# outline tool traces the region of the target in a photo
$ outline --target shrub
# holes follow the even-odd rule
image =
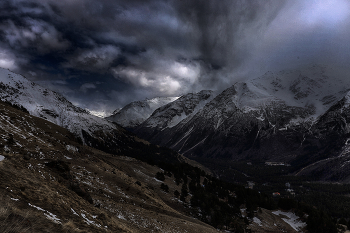
[[[169,192],[169,188],[166,184],[162,183],[161,185],[161,189],[166,192]]]
[[[165,179],[164,173],[158,172],[157,171],[155,178],[161,181],[164,181]]]

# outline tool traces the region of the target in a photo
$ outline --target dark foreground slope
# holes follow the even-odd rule
[[[120,156],[114,156],[80,144],[76,141],[74,136],[65,129],[49,122],[14,109],[6,104],[0,102],[0,143],[1,147],[0,178],[0,200],[1,204],[0,223],[1,232],[6,232],[5,227],[13,228],[17,225],[24,232],[170,232],[217,232],[214,228],[200,221],[187,216],[181,208],[172,208],[168,204],[179,202],[172,200],[173,195],[168,195],[161,191],[160,187],[161,181],[154,179],[155,173],[163,171],[158,168],[128,157]],[[173,187],[169,185],[171,191],[174,192]]]
[[[187,159],[168,149],[152,145],[130,134],[121,140],[120,153],[112,155],[79,143],[75,136],[63,128],[47,121],[30,115],[5,103],[0,102],[0,207],[0,232],[7,232],[206,232],[217,232],[221,229],[242,232],[249,227],[252,221],[241,214],[240,206],[247,206],[246,214],[252,217],[259,206],[270,209],[277,207],[271,199],[267,196],[240,186],[227,183],[212,177],[196,163]],[[133,156],[156,165],[156,166],[134,159],[125,155]],[[295,232],[289,225],[285,225],[286,232]]]
[[[8,104],[0,102],[0,207],[0,232],[7,232],[195,232],[217,232],[221,230],[229,230],[235,232],[244,232],[248,229],[260,230],[256,218],[263,222],[263,229],[271,229],[272,231],[297,232],[294,228],[283,220],[284,216],[280,216],[266,210],[270,215],[256,213],[259,207],[271,210],[277,208],[276,202],[267,195],[216,179],[201,169],[200,165],[183,157],[168,149],[154,146],[130,134],[119,149],[129,155],[156,164],[156,166],[122,155],[112,155],[78,143],[74,135],[63,128],[42,119],[30,115],[12,107]],[[303,204],[293,207],[295,211],[299,211],[301,217],[306,213],[319,221],[325,220],[324,215],[320,215],[314,208],[305,208]],[[335,225],[328,219],[324,226],[325,229],[332,229]],[[301,218],[301,226],[305,227],[306,218]],[[275,220],[270,222],[272,215]]]

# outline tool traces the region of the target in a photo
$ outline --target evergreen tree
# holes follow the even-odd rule
[[[161,189],[166,192],[169,192],[169,188],[168,185],[167,185],[163,183],[161,185]]]
[[[185,202],[185,200],[188,195],[188,191],[186,183],[185,182],[182,186],[180,200]]]
[[[158,172],[157,171],[155,178],[156,176],[156,180],[157,179],[161,181],[164,181],[165,179],[164,173]]]

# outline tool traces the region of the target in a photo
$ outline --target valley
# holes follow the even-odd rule
[[[350,1],[344,0],[251,0],[247,1],[211,0],[162,1],[158,0],[0,0],[0,233],[280,233],[350,233]]]
[[[336,219],[346,218],[350,205],[347,167],[348,155],[346,129],[338,126],[337,116],[342,119],[346,117],[347,100],[345,96],[314,121],[307,118],[316,113],[313,107],[288,106],[285,102],[269,97],[271,104],[262,109],[259,102],[254,104],[255,109],[243,107],[237,103],[253,103],[244,99],[245,84],[235,85],[217,96],[211,91],[187,94],[159,107],[142,123],[135,128],[125,129],[114,122],[93,116],[86,111],[75,106],[58,94],[27,81],[24,77],[2,69],[1,82],[3,86],[0,94],[1,126],[0,142],[2,151],[0,165],[1,184],[0,189],[6,204],[0,216],[0,227],[12,227],[16,224],[27,232],[49,231],[56,232],[213,232],[221,231],[238,232],[265,232],[268,227],[274,231],[297,232],[305,230],[319,232],[318,226],[312,223],[322,221],[326,232],[333,232],[336,228]],[[158,139],[173,142],[173,149],[156,145]],[[248,100],[256,95],[260,98],[265,95],[251,93]],[[137,116],[128,108],[128,119],[132,115]],[[215,122],[218,116],[226,120]],[[141,104],[135,111],[143,111]],[[147,132],[154,136],[147,139]],[[145,139],[139,138],[131,130]],[[143,131],[144,127],[152,131]],[[280,215],[278,211],[287,211]],[[176,142],[176,137],[183,137]],[[122,115],[123,108],[118,113]]]

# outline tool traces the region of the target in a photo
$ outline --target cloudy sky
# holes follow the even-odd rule
[[[297,67],[309,63],[336,64],[346,66],[350,64],[350,2],[345,0],[209,0],[60,0],[0,0],[0,66],[24,75],[28,78],[61,93],[75,104],[93,111],[112,111],[132,101],[159,96],[176,96],[189,92],[204,89],[222,90],[237,81],[258,76],[269,70],[278,70]]]

